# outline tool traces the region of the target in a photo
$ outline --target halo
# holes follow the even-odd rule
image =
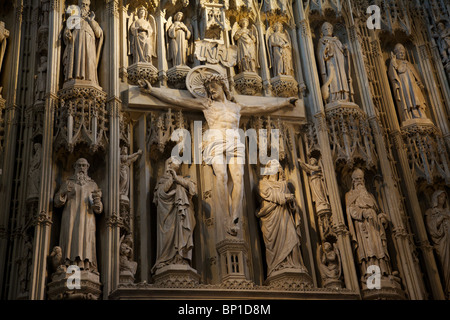
[[[186,86],[189,91],[194,97],[201,98],[206,98],[207,96],[206,90],[204,84],[204,79],[210,74],[218,74],[223,75],[226,77],[221,70],[216,67],[212,66],[205,66],[201,65],[203,66],[198,66],[192,69],[188,74],[186,78]]]

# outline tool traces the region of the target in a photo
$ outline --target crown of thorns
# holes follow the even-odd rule
[[[228,88],[228,81],[226,77],[224,75],[220,74],[211,74],[213,73],[206,75],[203,79],[203,83],[205,86],[208,85],[213,82],[218,82],[224,85]]]

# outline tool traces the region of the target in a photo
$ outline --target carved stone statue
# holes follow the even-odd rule
[[[444,276],[445,286],[447,297],[450,297],[450,211],[447,202],[447,193],[443,190],[439,190],[433,193],[431,204],[431,208],[426,211],[426,222],[429,233],[439,258],[442,268]]]
[[[168,23],[167,30],[167,34],[169,38],[169,48],[168,61],[172,60],[173,66],[187,65],[187,61],[189,44],[188,41],[191,37],[191,32],[188,28],[183,22],[183,12],[179,12],[174,15],[174,23]]]
[[[308,165],[299,159],[299,163],[302,169],[306,171],[310,176],[310,183],[312,194],[313,200],[315,204],[316,208],[316,212],[318,213],[324,210],[330,210],[330,206],[326,190],[322,169],[318,162],[316,158],[311,158]]]
[[[20,293],[28,292],[29,288],[29,282],[31,281],[32,263],[32,257],[33,245],[31,237],[25,234],[22,253],[18,261],[19,266],[18,271],[18,278]]]
[[[137,18],[131,25],[129,31],[130,50],[133,57],[133,63],[147,63],[152,64],[152,57],[156,57],[156,24],[154,18],[150,15],[145,7],[142,6],[137,9]]]
[[[274,77],[281,75],[288,75],[292,76],[294,73],[293,67],[292,48],[291,40],[289,34],[283,30],[283,24],[279,22],[276,22],[273,27],[269,28],[267,32],[267,46],[269,51],[269,55]]]
[[[103,43],[103,31],[99,24],[95,21],[95,13],[90,10],[90,0],[79,0],[80,13],[80,17],[70,16],[64,32],[64,40],[66,47],[63,59],[66,81],[76,79],[89,81],[98,86],[98,76],[97,71],[101,50]],[[74,21],[80,22],[74,25]]]
[[[236,40],[237,48],[237,65],[240,72],[256,72],[256,70],[259,66],[259,60],[257,46],[258,34],[255,26],[253,25],[251,29],[248,28],[249,24],[249,20],[246,18],[244,18],[234,24],[232,31],[232,37],[235,42]]]
[[[388,219],[387,215],[381,212],[373,195],[366,190],[364,178],[364,172],[360,169],[356,169],[352,175],[352,188],[345,196],[346,209],[349,227],[353,243],[356,249],[358,262],[361,267],[361,274],[365,275],[369,266],[374,265],[379,267],[383,276],[391,275],[390,257],[389,257],[387,247],[386,229],[388,225]]]
[[[104,208],[101,199],[102,193],[95,182],[88,175],[88,170],[90,166],[86,159],[79,158],[74,165],[75,172],[74,175],[66,180],[54,197],[55,207],[61,207],[65,206],[62,216],[59,245],[62,249],[63,261],[70,264],[76,264],[81,268],[91,271],[97,271],[96,244],[96,229],[95,214],[100,214]]]
[[[40,191],[41,171],[42,149],[42,145],[39,143],[35,143],[33,147],[34,151],[30,164],[30,168],[28,176],[28,189],[27,199],[38,198]]]
[[[402,122],[412,119],[428,119],[425,112],[426,108],[426,101],[422,91],[424,88],[417,70],[410,62],[406,60],[406,48],[400,43],[395,46],[394,53],[391,53],[391,60],[389,68],[389,75],[400,118]]]
[[[0,73],[2,69],[3,60],[5,55],[7,43],[7,40],[10,34],[10,33],[5,27],[5,23],[2,21],[0,21]]]
[[[304,269],[300,248],[301,239],[300,228],[301,221],[294,195],[289,191],[287,182],[279,176],[281,173],[281,166],[277,160],[270,160],[266,166],[266,173],[259,183],[259,194],[262,199],[262,204],[260,210],[255,214],[260,220],[266,250],[267,272],[269,278],[273,272],[284,269]]]
[[[330,103],[337,101],[349,101],[351,89],[351,81],[349,73],[346,66],[347,47],[342,44],[338,37],[333,36],[333,27],[330,23],[326,22],[322,26],[321,30],[322,32],[317,51],[319,67],[323,82],[322,93],[324,100]]]
[[[342,273],[342,269],[339,252],[336,246],[326,241],[323,245],[318,248],[320,253],[320,260],[319,269],[321,274],[322,282],[325,287],[330,283],[335,282],[340,280]]]
[[[41,18],[40,22],[41,26],[48,26],[49,22],[50,3],[50,0],[42,0],[40,1],[41,5],[41,14],[42,14],[40,18]]]
[[[236,103],[230,92],[227,79],[222,75],[210,73],[203,78],[203,87],[206,92],[206,97],[188,98],[180,98],[167,95],[164,90],[153,88],[148,81],[140,83],[143,91],[167,103],[195,110],[202,110],[208,125],[210,134],[208,142],[203,145],[203,158],[207,164],[212,165],[217,182],[217,194],[222,198],[218,200],[219,209],[229,211],[223,208],[232,207],[227,218],[228,222],[227,231],[231,236],[236,236],[239,228],[238,223],[241,215],[240,208],[243,197],[243,187],[244,153],[245,147],[237,137],[237,144],[226,144],[228,134],[235,133],[239,137],[238,129],[241,115],[249,115],[264,112],[272,112],[284,107],[293,107],[298,98],[285,99],[280,102],[263,106],[253,106]],[[228,177],[227,170],[227,164],[229,169],[233,183],[233,190],[231,196],[231,205],[228,206],[229,193],[227,186]],[[228,164],[224,157],[226,153],[231,158]]]
[[[120,274],[130,276],[134,278],[137,268],[137,262],[133,261],[133,240],[131,235],[124,236],[123,235],[121,239],[120,244],[120,255],[119,259],[120,267]]]
[[[166,160],[164,174],[158,181],[155,189],[153,202],[157,205],[157,259],[152,271],[154,273],[159,269],[169,265],[177,264],[186,265],[191,265],[193,242],[193,233],[196,223],[193,208],[192,197],[196,195],[196,184],[189,179],[179,176],[178,173],[181,163],[177,158],[173,157]]]
[[[129,190],[130,182],[130,168],[131,164],[137,160],[142,154],[142,150],[138,150],[136,154],[128,155],[128,148],[125,146],[121,148],[121,154],[120,177],[119,188],[121,197],[128,199]]]
[[[47,62],[47,57],[48,56],[44,55],[40,57],[40,64],[37,71],[35,87],[35,101],[44,101],[45,99],[46,88],[47,74],[48,63]]]
[[[436,33],[437,42],[442,58],[443,63],[444,65],[449,62],[450,62],[450,27],[446,26],[445,21],[440,21],[437,25],[437,35]]]

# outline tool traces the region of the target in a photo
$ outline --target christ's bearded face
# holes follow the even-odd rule
[[[224,91],[222,86],[219,82],[215,81],[212,81],[208,86],[208,93],[211,99],[217,101],[224,100],[224,95],[225,97]]]

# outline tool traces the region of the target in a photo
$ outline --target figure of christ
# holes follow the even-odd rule
[[[273,112],[284,107],[293,107],[298,98],[286,98],[281,102],[259,106],[245,105],[236,102],[228,89],[227,80],[223,75],[215,74],[206,75],[203,82],[207,94],[205,98],[180,98],[167,95],[161,89],[153,88],[148,81],[141,81],[140,85],[143,92],[151,95],[166,103],[179,106],[191,110],[202,111],[209,127],[209,131],[214,133],[207,142],[203,144],[203,157],[206,163],[212,166],[216,179],[217,193],[221,199],[216,202],[217,209],[227,208],[228,214],[226,218],[227,228],[226,232],[232,236],[237,236],[241,211],[240,205],[243,199],[243,176],[245,157],[245,147],[240,141],[238,132],[241,115],[252,115],[263,113]],[[231,194],[231,204],[228,204],[229,193],[227,185],[228,180],[227,168],[229,170],[233,186]],[[237,142],[228,143],[226,138],[230,136],[230,131],[235,133]],[[224,162],[225,156],[233,157]]]

